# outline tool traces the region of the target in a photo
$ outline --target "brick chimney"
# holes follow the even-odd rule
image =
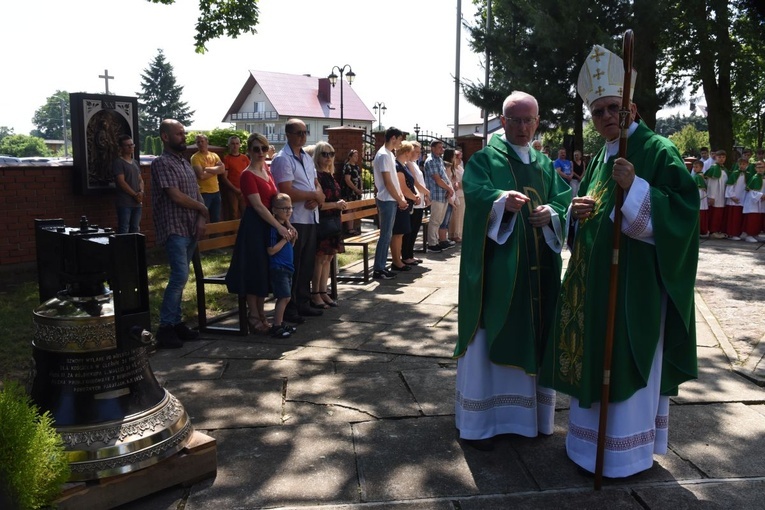
[[[331,103],[331,84],[328,78],[318,78],[318,98],[320,102],[324,102]]]

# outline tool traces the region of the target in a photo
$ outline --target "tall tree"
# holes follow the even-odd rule
[[[486,0],[481,0],[475,25],[467,26],[472,38],[471,45],[476,52],[484,52],[488,46],[491,56],[490,83],[487,88],[483,84],[465,83],[464,88],[468,100],[490,112],[498,112],[503,98],[511,91],[517,89],[528,91],[537,97],[543,122],[541,130],[557,127],[574,131],[574,146],[583,147],[584,106],[576,90],[576,83],[581,66],[593,44],[603,44],[620,55],[622,37],[626,28],[634,28],[639,81],[636,87],[635,98],[644,119],[653,127],[657,109],[679,97],[676,85],[660,88],[656,61],[662,50],[661,42],[667,39],[668,22],[663,10],[657,9],[650,0],[496,0],[492,2],[493,27],[488,37],[485,32]]]
[[[159,126],[162,120],[169,118],[173,118],[184,124],[190,121],[194,113],[189,108],[186,102],[181,101],[181,95],[183,91],[183,86],[177,85],[172,66],[166,59],[161,48],[157,55],[141,75],[142,79],[141,84],[142,92],[138,92],[139,102],[139,113],[140,139],[145,139],[146,135],[159,136]]]
[[[723,149],[731,153],[734,141],[732,119],[733,111],[732,88],[732,66],[738,52],[737,45],[731,35],[730,27],[737,14],[737,5],[741,2],[722,0],[674,0],[673,5],[676,15],[672,16],[676,21],[677,33],[684,35],[676,39],[674,44],[667,47],[670,77],[689,79],[694,94],[701,86],[707,105],[709,139],[711,146],[716,149]]]
[[[196,53],[203,53],[207,50],[206,43],[211,40],[225,35],[232,38],[245,33],[256,33],[255,27],[258,22],[258,0],[199,0],[200,15],[196,23],[195,49]],[[175,4],[175,0],[147,0],[153,3],[159,3],[167,5]]]
[[[761,14],[751,6],[735,23],[733,29],[733,34],[739,42],[740,51],[735,65],[732,70],[733,76],[734,114],[733,123],[737,143],[750,147],[762,147],[765,136],[765,89],[757,84],[765,83],[765,33],[762,28],[765,21],[765,14]]]
[[[6,126],[0,126],[0,140],[1,140],[6,137],[14,134],[14,129]]]
[[[64,139],[64,122],[67,130],[67,137],[71,139],[71,118],[69,110],[69,93],[66,91],[57,90],[54,94],[50,96],[46,99],[46,103],[35,111],[32,121],[37,127],[29,133],[33,136],[49,140],[53,139],[60,140]]]

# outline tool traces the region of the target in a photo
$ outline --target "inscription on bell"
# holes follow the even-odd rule
[[[79,358],[67,357],[61,360],[59,366],[49,372],[48,376],[51,384],[59,386],[69,386],[73,392],[85,392],[98,393],[111,390],[141,381],[144,379],[145,357],[136,356],[132,351],[118,352],[96,356]]]

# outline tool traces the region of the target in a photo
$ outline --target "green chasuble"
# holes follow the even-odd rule
[[[719,179],[722,175],[723,168],[721,166],[717,164],[713,164],[704,174],[705,178],[715,178]]]
[[[707,188],[706,181],[701,173],[695,173],[695,171],[692,175],[693,178],[696,183],[697,187],[701,189],[705,189]]]
[[[734,186],[736,183],[741,173],[740,169],[736,168],[736,169],[731,171],[728,176],[728,181],[727,179],[726,185],[729,185]],[[746,176],[745,178],[745,183],[746,181]],[[746,175],[745,172],[744,175]]]
[[[471,156],[463,176],[465,211],[460,267],[459,291],[458,340],[454,354],[456,358],[463,355],[479,328],[485,328],[489,347],[489,358],[493,363],[518,367],[530,374],[536,375],[560,288],[561,257],[546,244],[542,228],[530,227],[528,220],[529,213],[539,205],[550,205],[562,221],[561,229],[565,228],[565,214],[571,199],[571,188],[554,170],[550,159],[534,149],[530,149],[530,163],[525,165],[501,135],[495,135],[487,147]],[[511,190],[519,191],[532,199],[518,214],[512,232],[505,243],[499,244],[486,236],[493,204],[502,194]],[[505,213],[500,231],[507,231],[512,213]]]
[[[629,138],[627,158],[634,166],[636,175],[649,183],[650,213],[655,245],[621,234],[618,292],[610,385],[610,401],[617,402],[626,400],[646,384],[661,331],[661,311],[662,291],[667,296],[661,381],[661,394],[675,395],[679,384],[697,376],[694,297],[694,287],[698,257],[699,199],[698,186],[687,170],[675,146],[667,139],[657,135],[641,122]],[[578,398],[583,408],[599,401],[603,375],[603,359],[609,301],[609,277],[612,255],[613,223],[609,217],[614,207],[616,185],[611,177],[615,156],[604,163],[604,147],[590,163],[580,189],[580,195],[589,195],[597,201],[592,217],[579,222],[572,254],[562,286],[553,333],[548,341],[539,383]],[[641,220],[639,215],[633,227],[639,228]]]
[[[746,189],[748,191],[761,191],[763,182],[763,175],[756,173],[748,179]]]

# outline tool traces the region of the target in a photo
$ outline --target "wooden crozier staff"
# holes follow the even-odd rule
[[[610,388],[610,382],[615,322],[617,306],[619,270],[619,253],[621,236],[622,208],[624,197],[624,190],[617,184],[616,189],[613,232],[612,259],[610,274],[608,313],[603,363],[603,379],[602,383],[596,457],[594,489],[600,491],[602,484],[606,434]],[[618,157],[622,158],[626,157],[628,132],[631,118],[630,105],[634,37],[632,29],[628,29],[624,34],[623,43],[623,55],[624,73],[622,103],[619,115],[620,136]]]

